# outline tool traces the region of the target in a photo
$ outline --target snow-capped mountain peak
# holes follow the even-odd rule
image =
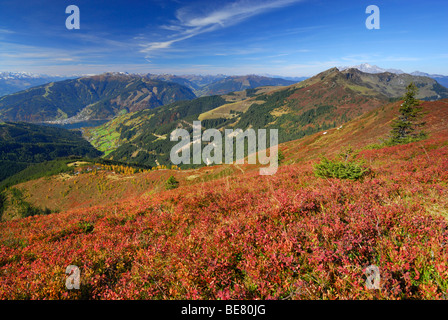
[[[401,74],[405,73],[401,70],[397,69],[387,69],[381,68],[375,65],[371,65],[368,63],[364,63],[359,65],[347,67],[343,67],[339,68],[338,69],[342,71],[350,68],[354,68],[366,73],[373,73],[373,74],[377,73],[381,73],[388,72],[397,74]]]
[[[38,74],[27,72],[0,72],[0,79],[32,79],[43,78],[47,78],[50,76],[46,75]]]

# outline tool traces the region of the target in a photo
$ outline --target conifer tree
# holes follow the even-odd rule
[[[420,102],[416,97],[418,90],[417,86],[411,82],[407,87],[405,96],[403,97],[404,101],[400,107],[399,111],[400,113],[399,117],[395,119],[392,125],[391,137],[389,143],[393,145],[398,144],[407,143],[418,140],[420,138],[424,138],[424,133],[417,130],[420,127],[424,125],[424,122],[420,122],[421,117],[423,116],[422,109]]]

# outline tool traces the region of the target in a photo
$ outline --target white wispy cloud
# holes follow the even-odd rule
[[[15,32],[11,30],[8,29],[4,29],[0,28],[0,34],[14,34]]]
[[[249,18],[269,11],[275,9],[285,7],[303,1],[303,0],[246,0],[239,0],[205,12],[194,6],[189,6],[178,9],[176,13],[176,20],[170,24],[161,26],[163,30],[171,31],[170,40],[145,43],[141,45],[141,52],[146,54],[147,59],[154,51],[171,48],[173,44],[196,36],[205,33],[211,32],[221,28],[225,28],[240,23]]]
[[[0,41],[1,50],[0,51],[0,67],[6,70],[17,70],[24,67],[29,68],[39,73],[48,73],[44,70],[52,66],[52,65],[56,68],[64,64],[77,65],[77,64],[93,60],[104,60],[104,53],[98,49],[86,50],[85,49],[73,50],[69,48],[62,48],[28,45],[18,44],[2,41]]]
[[[223,27],[238,23],[248,18],[270,10],[272,9],[284,7],[299,1],[297,0],[287,0],[265,1],[244,1],[240,0],[226,5],[201,16],[196,14],[197,11],[193,11],[192,9],[187,7],[178,10],[176,16],[179,21],[184,25],[190,27],[205,27],[217,24]]]

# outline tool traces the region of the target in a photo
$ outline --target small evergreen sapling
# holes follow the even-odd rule
[[[370,171],[370,168],[365,167],[362,160],[355,160],[358,152],[354,151],[350,146],[342,150],[338,157],[342,160],[330,160],[323,156],[320,163],[314,165],[314,173],[317,177],[326,178],[333,178],[344,179],[357,180],[361,178]]]
[[[165,186],[166,190],[169,190],[174,189],[178,187],[179,183],[174,176],[170,176],[166,182]]]

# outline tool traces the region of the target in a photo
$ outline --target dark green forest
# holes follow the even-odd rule
[[[100,157],[102,153],[94,148],[91,144],[84,139],[79,131],[71,131],[55,127],[44,126],[27,123],[7,123],[0,124],[0,181],[1,181],[23,170],[33,164],[40,163],[66,157],[73,156],[92,158]]]

